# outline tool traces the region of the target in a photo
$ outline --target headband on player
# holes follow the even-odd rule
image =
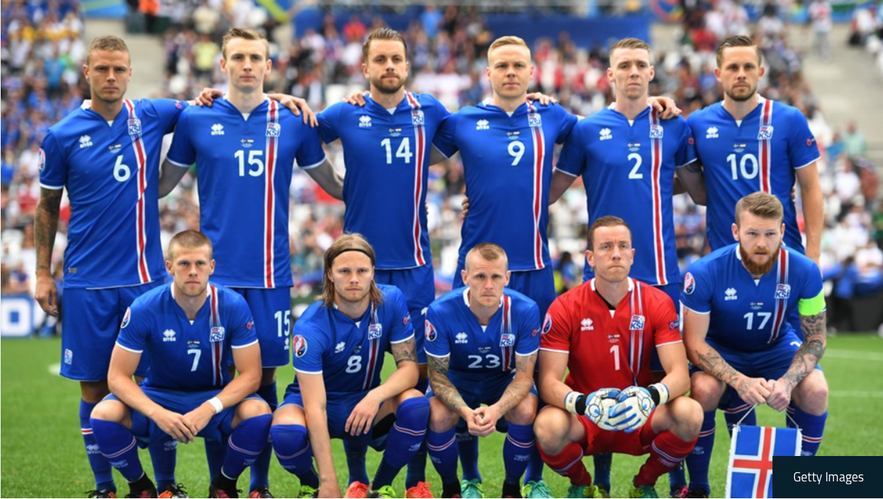
[[[359,252],[369,257],[371,261],[372,266],[376,264],[373,256],[367,251],[363,249],[359,248],[348,248],[341,250],[335,258],[335,259],[344,253],[349,252],[356,251],[354,252]]]

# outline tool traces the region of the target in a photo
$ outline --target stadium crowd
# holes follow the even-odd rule
[[[767,71],[758,89],[762,95],[794,105],[804,112],[823,152],[819,168],[826,199],[826,226],[821,264],[838,301],[883,290],[883,207],[878,198],[878,178],[874,166],[865,157],[866,143],[856,124],[828,124],[809,82],[803,77],[801,55],[790,43],[787,13],[769,3],[755,24],[740,1],[724,0],[698,3],[684,15],[681,43],[673,50],[655,52],[656,77],[650,95],[671,95],[686,115],[722,98],[714,73],[714,49],[721,39],[736,34],[751,34],[761,42]],[[86,43],[76,1],[28,2],[17,0],[3,5],[2,48],[2,272],[3,294],[34,291],[33,219],[39,195],[39,145],[49,126],[80,105],[88,91],[81,71]],[[318,30],[308,29],[294,37],[263,10],[250,2],[180,1],[170,14],[171,27],[161,36],[166,56],[164,88],[154,96],[191,98],[203,87],[223,88],[218,65],[221,35],[231,26],[263,28],[270,36],[274,67],[265,89],[304,97],[317,112],[347,94],[367,88],[361,70],[361,44],[367,32],[384,23],[381,18],[364,18],[356,12],[340,27],[330,14]],[[406,30],[411,66],[410,91],[432,93],[451,110],[479,102],[491,93],[484,73],[486,48],[498,33],[491,33],[477,11],[453,6],[438,10],[428,7]],[[602,47],[579,47],[563,32],[555,39],[538,39],[533,47],[535,89],[555,96],[566,109],[581,115],[589,115],[612,102],[612,90],[606,77],[607,51]],[[296,172],[292,185],[291,250],[296,296],[313,296],[322,274],[322,254],[342,232],[343,205],[324,194],[303,172]],[[462,164],[456,159],[431,167],[428,197],[429,223],[438,290],[448,289],[455,270],[464,188]],[[562,283],[573,281],[583,263],[587,218],[584,193],[572,188],[551,208],[550,249],[555,260],[568,253],[559,266]],[[675,196],[675,223],[682,270],[706,251],[704,211],[685,196]],[[192,176],[160,204],[163,248],[177,231],[198,228],[198,206]],[[59,264],[64,246],[65,203],[53,261]],[[335,165],[343,165],[342,152],[338,145],[328,149]]]

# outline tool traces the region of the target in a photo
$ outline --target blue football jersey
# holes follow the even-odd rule
[[[127,100],[111,125],[87,103],[50,128],[42,143],[40,171],[40,183],[43,188],[55,190],[66,188],[70,199],[71,213],[64,259],[64,287],[106,288],[144,284],[166,276],[160,239],[158,204],[158,189],[160,154],[163,136],[173,130],[186,103],[169,99],[141,100]]]
[[[396,286],[377,284],[383,295],[383,302],[378,306],[370,306],[359,320],[355,321],[333,307],[327,307],[321,302],[312,303],[294,325],[293,360],[295,370],[299,373],[322,374],[328,398],[341,394],[365,392],[380,385],[385,352],[391,352],[391,345],[412,339],[414,335],[405,298]],[[289,390],[299,391],[298,381],[296,377]]]
[[[507,252],[510,271],[540,270],[551,264],[547,240],[548,197],[551,180],[554,143],[565,142],[578,118],[557,105],[541,106],[526,102],[510,115],[502,109],[487,103],[466,107],[451,115],[440,128],[435,144],[448,158],[459,150],[464,167],[466,190],[470,205],[461,230],[462,240],[459,251],[459,266],[464,267],[466,253],[479,243],[491,242],[499,245]]]
[[[486,327],[482,327],[469,307],[469,287],[463,287],[450,291],[428,306],[425,328],[425,352],[431,357],[450,357],[449,366],[451,373],[491,375],[495,374],[510,375],[515,369],[515,355],[530,355],[538,351],[540,342],[539,332],[540,322],[538,306],[534,301],[519,292],[506,288],[499,308]]]
[[[785,230],[784,242],[790,247],[804,251],[796,216],[796,208],[791,196],[795,181],[795,171],[808,165],[819,159],[820,155],[817,144],[805,118],[796,108],[758,96],[760,104],[738,124],[720,102],[691,114],[688,120],[699,157],[703,165],[707,192],[707,208],[706,217],[707,235],[712,251],[734,243],[730,225],[735,221],[735,207],[740,198],[760,190],[774,195],[783,203]]]
[[[211,283],[206,291],[208,298],[192,323],[174,298],[174,282],[151,290],[135,300],[124,315],[116,345],[126,350],[137,353],[146,353],[149,366],[148,378],[144,382],[146,386],[176,390],[197,391],[223,387],[231,381],[228,365],[233,349],[247,347],[258,343],[252,315],[246,302],[240,295],[220,285]]]
[[[635,257],[630,276],[644,282],[660,286],[680,282],[680,275],[676,251],[672,204],[675,170],[695,160],[695,151],[691,143],[689,127],[683,118],[661,120],[649,106],[631,122],[611,106],[580,121],[562,151],[556,168],[572,176],[582,175],[587,195],[587,203],[590,227],[600,217],[610,215],[618,216],[628,223],[631,230]],[[587,264],[585,276],[590,279],[594,274]]]
[[[755,351],[762,350],[784,337],[786,332],[791,330],[788,319],[800,300],[816,298],[822,291],[821,273],[815,263],[792,248],[783,246],[779,252],[775,266],[757,282],[742,264],[738,243],[717,250],[693,263],[686,274],[680,300],[684,307],[699,314],[710,314],[710,324],[707,337],[718,344],[741,351]]]
[[[250,113],[247,118],[226,99],[216,99],[212,107],[192,107],[181,116],[168,157],[168,161],[185,168],[196,161],[200,210],[200,229],[214,244],[214,257],[218,263],[213,280],[230,287],[269,288],[292,286],[288,225],[289,221],[290,187],[294,164],[306,169],[321,165],[325,158],[317,132],[275,101],[267,99]]]
[[[345,103],[334,104],[318,115],[320,135],[326,144],[341,139],[346,169],[343,192],[346,208],[344,222],[344,231],[363,234],[376,252],[376,269],[402,269],[422,266],[432,261],[427,225],[426,201],[428,172],[432,142],[440,125],[450,113],[431,95],[406,92],[405,97],[391,113],[368,96],[364,108]]]

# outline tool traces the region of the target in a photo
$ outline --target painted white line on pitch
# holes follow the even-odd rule
[[[870,391],[872,392],[857,390],[846,390],[842,391],[832,391],[828,394],[833,397],[865,398],[883,398],[883,391]]]
[[[54,364],[50,364],[47,368],[49,374],[56,375],[60,375],[60,371],[61,365],[60,363],[56,363]]]
[[[830,357],[842,359],[865,360],[883,362],[883,353],[866,352],[847,350],[826,350],[823,356],[823,361],[825,357]]]

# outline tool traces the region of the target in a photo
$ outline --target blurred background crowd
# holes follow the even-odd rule
[[[830,59],[831,44],[849,44],[866,51],[883,76],[883,3],[867,3],[853,10],[850,39],[831,39],[832,5],[826,0],[802,4],[784,0],[749,5],[737,0],[683,0],[677,42],[654,52],[656,73],[650,94],[672,96],[686,115],[722,98],[713,72],[717,42],[730,35],[747,34],[759,41],[767,70],[758,90],[762,95],[794,105],[805,114],[823,152],[819,167],[826,203],[826,229],[823,241],[822,265],[835,313],[830,321],[833,328],[857,330],[849,308],[855,296],[883,297],[883,204],[880,199],[878,167],[868,157],[868,142],[855,122],[829,123],[803,69],[807,57]],[[4,296],[33,293],[35,260],[33,221],[39,194],[39,145],[48,127],[79,106],[89,91],[81,71],[88,42],[75,0],[16,0],[2,3],[2,292]],[[269,35],[274,69],[264,89],[304,97],[316,112],[367,86],[361,71],[361,45],[368,31],[386,24],[383,9],[328,10],[317,27],[296,30],[251,1],[181,0],[165,5],[160,18],[153,2],[141,2],[129,18],[130,27],[155,33],[164,46],[164,84],[154,95],[127,95],[131,98],[154,97],[193,98],[204,87],[225,88],[218,65],[221,36],[231,26],[259,28]],[[486,21],[487,8],[425,5],[413,10],[405,32],[411,64],[410,91],[432,93],[451,110],[478,103],[491,94],[484,72],[487,48],[496,36],[519,33],[492,32]],[[555,96],[563,107],[580,115],[589,115],[612,102],[612,90],[606,77],[607,45],[579,45],[565,30],[556,37],[541,37],[532,43],[535,90]],[[294,296],[309,300],[321,279],[323,252],[342,231],[343,205],[327,197],[303,172],[296,172],[292,185],[291,262],[296,282]],[[462,165],[456,158],[430,168],[428,207],[438,292],[449,289],[459,244],[464,188]],[[585,193],[577,182],[551,209],[550,243],[560,291],[580,283],[587,221]],[[674,201],[678,253],[682,269],[706,252],[704,208],[695,206],[686,194]],[[198,228],[198,211],[193,176],[187,176],[181,186],[161,202],[161,220],[164,242],[181,229]],[[65,202],[53,260],[59,269],[65,243]],[[790,43],[796,36],[813,36],[812,53],[801,53]],[[616,11],[642,8],[629,2],[613,2],[601,8]],[[344,165],[341,149],[335,145],[326,148],[337,168]],[[568,12],[566,7],[533,7],[535,14]]]

